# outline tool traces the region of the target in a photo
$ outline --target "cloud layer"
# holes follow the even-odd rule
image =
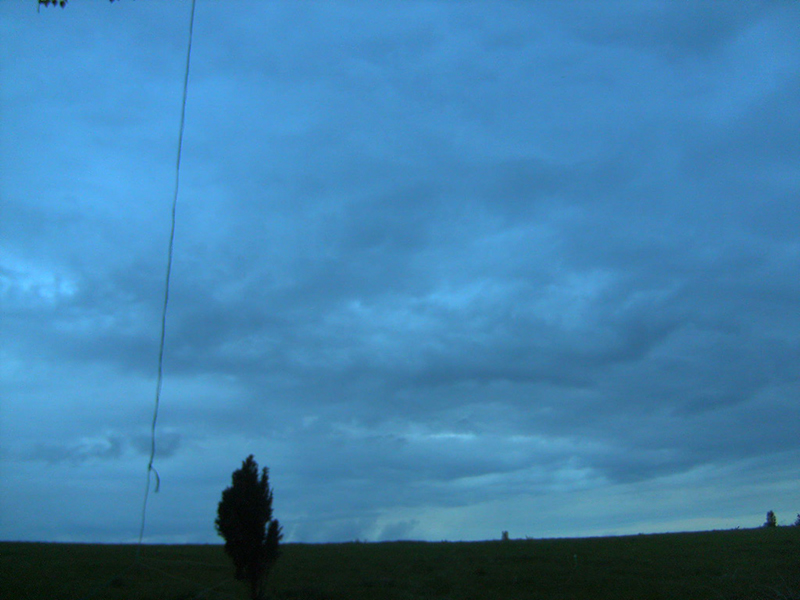
[[[271,469],[277,508],[289,540],[396,539],[475,539],[500,535],[583,535],[759,524],[765,510],[795,514],[796,423],[800,420],[800,209],[800,118],[800,51],[794,38],[800,12],[793,3],[559,4],[405,2],[376,4],[197,3],[156,460],[164,487],[150,507],[148,541],[212,541],[213,511],[231,472],[249,452]],[[189,3],[125,3],[96,7],[76,5],[55,12],[8,4],[0,7],[2,76],[0,297],[2,301],[2,512],[0,538],[125,541],[134,537],[146,472]]]

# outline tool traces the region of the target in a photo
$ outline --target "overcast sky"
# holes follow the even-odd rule
[[[197,0],[155,464],[162,486],[149,500],[145,542],[215,542],[216,503],[248,453],[268,468],[286,541],[449,540],[593,535],[760,526],[770,508],[787,524],[800,512],[800,4],[793,2],[578,2],[286,2]],[[0,539],[126,542],[137,540],[148,464],[190,1],[71,0],[66,8],[37,9],[34,0],[0,2],[0,296],[2,308],[0,359]]]

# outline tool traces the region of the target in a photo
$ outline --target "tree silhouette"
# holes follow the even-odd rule
[[[279,555],[279,542],[282,537],[281,528],[277,519],[272,518],[272,507],[273,493],[269,486],[268,469],[264,467],[259,478],[258,465],[251,454],[243,462],[241,468],[232,473],[232,485],[224,490],[218,508],[218,514],[215,524],[218,534],[225,539],[225,551],[231,558],[236,569],[236,579],[249,582],[252,600],[263,598],[266,576]]]
[[[774,511],[771,510],[767,512],[766,520],[763,527],[777,527],[777,519]]]

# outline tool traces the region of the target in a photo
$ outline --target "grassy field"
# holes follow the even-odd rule
[[[523,540],[458,543],[407,542],[326,544],[322,545],[287,544],[269,580],[270,597],[280,599],[501,599],[687,599],[744,600],[800,598],[800,527],[579,539]],[[86,600],[93,599],[146,600],[231,599],[247,597],[245,586],[232,578],[232,566],[220,546],[142,546],[138,562],[136,546],[20,543],[2,542],[0,546],[0,598],[19,600]]]

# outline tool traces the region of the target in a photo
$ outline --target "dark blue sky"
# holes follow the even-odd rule
[[[214,542],[213,520],[221,491],[248,453],[271,469],[276,511],[289,541],[444,539],[594,535],[760,525],[770,508],[786,523],[800,510],[798,429],[800,403],[800,6],[797,2],[216,2],[197,0],[157,446],[161,491],[151,496],[145,542]],[[190,2],[73,2],[38,12],[32,2],[0,2],[0,301],[0,492],[0,539],[135,541],[145,483]]]

